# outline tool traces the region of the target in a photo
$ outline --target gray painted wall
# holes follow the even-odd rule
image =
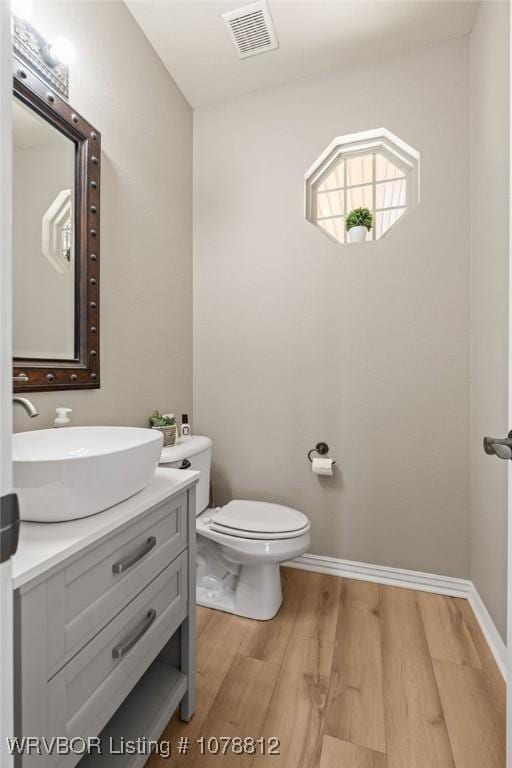
[[[52,425],[56,405],[72,406],[74,424],[122,424],[145,425],[150,412],[156,407],[181,413],[192,409],[192,110],[122,2],[64,2],[35,3],[34,25],[50,38],[64,34],[75,44],[77,56],[70,73],[70,103],[102,132],[101,372],[102,386],[100,391],[33,395],[42,417],[30,422],[21,410],[16,408],[16,430]]]
[[[313,520],[311,552],[462,577],[469,576],[469,79],[468,40],[464,39],[367,64],[349,72],[338,72],[254,93],[229,102],[198,109],[195,113],[194,271],[194,398],[195,430],[213,437],[216,502],[221,503],[232,497],[263,498],[301,508]],[[336,135],[384,126],[422,152],[422,203],[380,242],[354,246],[337,246],[303,219],[303,178],[305,171]],[[335,478],[313,477],[305,454],[319,440],[327,440],[338,463]]]
[[[508,159],[509,129],[509,4],[504,2],[481,2],[471,39],[471,313],[471,577],[502,635],[506,637],[507,561],[507,466],[505,462],[486,456],[482,450],[483,435],[503,436],[511,426],[508,415],[508,314],[509,290],[508,277],[509,249],[508,237],[509,173]]]

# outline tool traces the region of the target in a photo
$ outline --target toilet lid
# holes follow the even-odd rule
[[[234,535],[239,532],[273,536],[300,532],[309,527],[309,520],[305,515],[297,510],[277,504],[257,501],[234,500],[218,510],[213,518],[212,527],[220,531],[228,529]]]

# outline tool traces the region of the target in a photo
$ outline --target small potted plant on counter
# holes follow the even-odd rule
[[[177,428],[175,416],[171,413],[167,414],[160,414],[158,410],[155,410],[150,418],[150,424],[153,429],[157,429],[163,433],[164,439],[164,446],[174,445],[176,441]]]
[[[348,234],[349,241],[352,243],[364,242],[366,239],[367,233],[370,232],[373,226],[373,216],[368,208],[356,208],[351,211],[346,218],[345,227]]]

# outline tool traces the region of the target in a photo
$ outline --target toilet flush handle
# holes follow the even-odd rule
[[[191,467],[191,463],[188,459],[184,459],[181,464],[179,468],[180,469],[188,469]]]

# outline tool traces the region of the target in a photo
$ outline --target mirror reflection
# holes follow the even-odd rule
[[[75,166],[76,144],[14,96],[13,101],[13,246],[14,318],[14,357],[22,359],[40,359],[71,360],[76,356],[75,341]]]

